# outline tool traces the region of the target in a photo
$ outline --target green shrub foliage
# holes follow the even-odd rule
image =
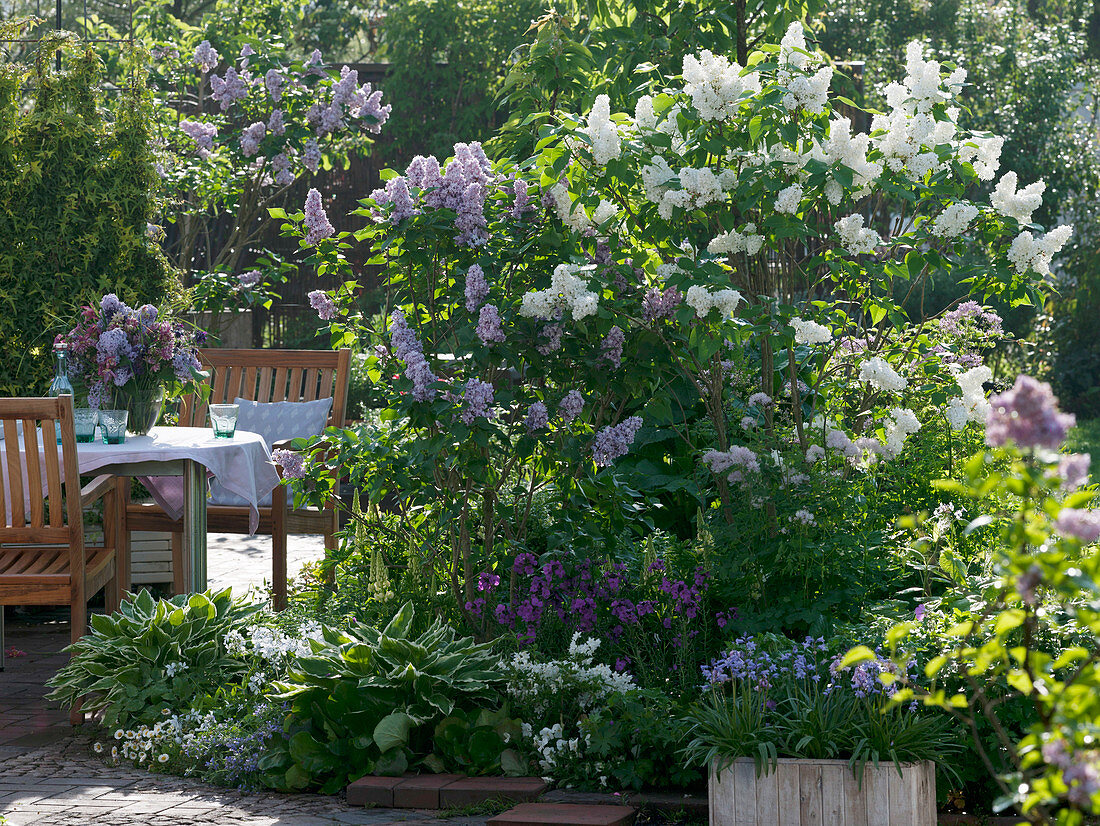
[[[154,212],[155,160],[150,143],[150,111],[142,76],[136,72],[127,77],[118,95],[108,103],[102,91],[102,66],[93,51],[78,52],[69,40],[59,37],[44,43],[32,68],[8,63],[0,65],[0,284],[4,285],[0,318],[0,347],[7,355],[0,371],[0,394],[22,395],[44,391],[52,367],[49,355],[53,335],[71,327],[78,307],[113,291],[130,304],[155,303],[164,298],[173,280],[169,264],[158,246],[147,235],[147,223]],[[62,71],[54,71],[54,52],[62,52]]]

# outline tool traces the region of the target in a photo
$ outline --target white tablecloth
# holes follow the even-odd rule
[[[254,533],[259,523],[259,502],[274,490],[280,480],[263,438],[258,434],[238,430],[232,439],[215,438],[210,428],[155,427],[147,436],[128,435],[124,444],[106,445],[101,440],[77,445],[79,471],[83,475],[92,475],[98,470],[122,463],[163,462],[190,459],[201,465],[229,491],[241,497],[250,507],[250,532]],[[151,476],[140,478],[156,501],[172,519],[179,519],[183,513],[184,497],[182,476]],[[4,452],[0,441],[0,458]]]

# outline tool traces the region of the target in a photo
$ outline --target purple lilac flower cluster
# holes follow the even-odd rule
[[[593,446],[593,457],[598,467],[605,467],[612,465],[615,461],[627,453],[643,423],[640,417],[632,416],[616,425],[604,427],[597,433]]]
[[[395,310],[391,316],[391,346],[394,356],[406,364],[405,376],[413,383],[413,398],[417,401],[433,401],[437,392],[430,385],[437,380],[429,366],[423,352],[422,346],[407,323],[404,313],[400,310]]]
[[[505,342],[506,338],[498,308],[492,304],[487,304],[480,309],[479,319],[476,329],[476,334],[484,344]]]
[[[320,319],[326,321],[330,321],[336,318],[338,308],[334,300],[327,292],[318,289],[311,291],[308,295],[308,299],[311,307],[317,312]]]
[[[1057,408],[1057,400],[1048,384],[1025,375],[1020,375],[1011,389],[990,398],[990,408],[986,423],[986,443],[992,447],[1001,447],[1012,441],[1019,449],[1037,448],[1058,449],[1064,442],[1069,429],[1075,425],[1075,416],[1062,413]]]
[[[1067,799],[1074,805],[1087,810],[1091,808],[1094,796],[1100,792],[1100,754],[1095,749],[1091,750],[1070,751],[1068,744],[1064,739],[1058,738],[1045,743],[1041,750],[1044,761],[1061,772],[1063,782],[1067,789]]]
[[[605,337],[601,343],[600,360],[607,360],[616,368],[621,367],[625,334],[622,329],[617,326],[613,326]]]
[[[568,425],[572,423],[582,411],[585,403],[583,395],[577,390],[570,390],[562,399],[559,403],[558,409],[558,413],[564,424]]]
[[[682,295],[676,287],[669,287],[662,292],[656,288],[649,288],[643,297],[642,308],[643,319],[648,322],[671,318],[676,309],[682,301]]]
[[[417,156],[410,163],[404,175],[390,180],[385,188],[376,190],[370,195],[378,208],[375,214],[375,221],[392,220],[393,211],[399,211],[403,217],[413,214],[409,209],[449,209],[455,212],[456,243],[473,247],[481,246],[488,240],[486,219],[484,213],[485,203],[494,175],[491,164],[479,142],[469,144],[461,143],[455,145],[453,158],[442,169],[436,157]],[[390,217],[381,209],[388,205],[392,208]],[[409,193],[409,201],[404,200],[404,193]]]
[[[83,308],[80,322],[71,330],[55,339],[68,345],[70,377],[84,383],[88,389],[90,406],[97,407],[110,400],[115,388],[134,382],[161,384],[170,381],[189,382],[201,367],[196,348],[204,343],[206,334],[162,316],[153,305],[145,305],[135,310],[126,305],[114,293],[103,296],[99,308],[88,306]]]
[[[213,149],[213,141],[217,134],[217,126],[213,124],[189,120],[181,120],[179,126],[181,130],[195,142],[197,152],[201,158],[206,159],[211,153]]]
[[[953,336],[965,336],[977,332],[984,336],[999,336],[1003,334],[1002,319],[995,311],[984,308],[973,300],[961,303],[956,309],[945,314],[940,320],[940,328]]]
[[[489,296],[489,286],[481,266],[473,263],[468,269],[466,275],[464,292],[465,296],[465,305],[468,312],[473,313]]]
[[[340,80],[331,86],[331,98],[314,103],[307,113],[307,122],[314,126],[315,133],[321,137],[347,128],[349,119],[361,121],[360,125],[368,131],[377,134],[389,117],[392,107],[381,104],[382,90],[374,90],[369,82],[359,86],[357,70],[342,66]],[[320,53],[314,52],[319,64]]]
[[[471,424],[478,418],[492,419],[495,414],[492,408],[494,397],[494,390],[492,384],[483,382],[476,378],[470,378],[467,382],[464,389],[464,405],[459,417],[464,424]]]
[[[517,177],[513,183],[512,190],[514,197],[513,205],[510,210],[511,217],[516,220],[521,220],[526,213],[536,210],[534,202],[528,193],[528,185],[526,181]]]
[[[307,229],[306,244],[314,246],[323,239],[332,236],[335,230],[329,221],[321,201],[321,195],[317,189],[311,188],[307,194],[304,211],[305,215],[304,222]]]
[[[547,408],[544,402],[539,401],[531,404],[528,409],[525,419],[526,428],[529,432],[544,429],[548,426],[549,417]]]
[[[210,76],[211,98],[220,104],[220,108],[224,112],[237,102],[247,98],[252,78],[248,72],[239,72],[231,66],[226,69],[224,77],[214,75]]]
[[[208,40],[203,40],[196,48],[193,57],[194,64],[199,68],[202,73],[208,73],[217,66],[220,61],[220,54],[213,48]]]
[[[304,455],[298,452],[284,449],[277,449],[272,452],[272,460],[278,467],[282,468],[282,477],[299,480],[306,478]]]

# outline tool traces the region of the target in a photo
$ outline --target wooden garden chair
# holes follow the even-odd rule
[[[118,608],[120,596],[116,549],[120,485],[114,477],[100,476],[81,491],[74,431],[72,396],[53,398],[0,398],[0,431],[4,450],[0,470],[0,605],[69,605],[71,610],[71,639],[75,643],[87,629],[87,600],[101,589],[105,589],[106,611],[112,612]],[[100,498],[104,499],[104,546],[91,548],[85,545],[83,509]],[[83,718],[78,706],[71,711],[71,721],[77,725]],[[60,424],[61,446],[57,446],[55,422]],[[0,650],[2,646],[3,613],[0,609]]]
[[[233,403],[235,398],[261,402],[306,402],[332,398],[332,403],[326,426],[345,427],[351,350],[327,351],[229,349],[205,349],[200,352],[200,361],[209,373],[210,396],[206,401],[194,394],[183,401],[179,426],[207,427],[208,404]],[[321,534],[327,552],[337,548],[338,514],[332,503],[321,510],[288,508],[286,487],[280,485],[273,491],[271,507],[261,507],[258,534],[272,536],[273,559],[272,564],[273,603],[276,611],[285,608],[287,601],[287,534]],[[156,503],[126,505],[126,531],[170,531],[172,535],[173,588],[178,593],[183,590],[182,521],[172,521]],[[248,534],[250,510],[246,505],[242,507],[208,504],[207,521],[209,531]],[[268,445],[273,450],[286,444]]]

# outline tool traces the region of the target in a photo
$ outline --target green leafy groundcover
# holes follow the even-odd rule
[[[415,617],[412,602],[406,603],[382,631],[357,624],[345,634],[324,628],[324,642],[311,641],[314,655],[297,657],[285,680],[276,684],[274,698],[290,704],[285,728],[288,739],[274,744],[258,763],[266,781],[275,788],[298,789],[318,786],[323,793],[333,793],[365,774],[400,775],[411,768],[436,772],[457,767],[468,773],[523,773],[525,766],[519,754],[505,745],[517,737],[520,725],[499,708],[504,675],[492,646],[457,637],[454,629],[436,620],[420,636],[409,638]]]
[[[6,356],[0,368],[0,395],[24,395],[45,390],[52,367],[49,353],[54,334],[72,326],[78,307],[115,292],[126,302],[158,303],[170,289],[173,280],[168,262],[159,247],[148,236],[147,227],[154,214],[157,177],[151,144],[149,104],[141,72],[134,70],[113,102],[105,104],[99,58],[90,50],[80,53],[62,35],[43,43],[33,67],[0,62],[0,285],[0,349]],[[17,26],[0,26],[0,39],[16,35]],[[53,71],[54,50],[61,50],[63,71]]]

